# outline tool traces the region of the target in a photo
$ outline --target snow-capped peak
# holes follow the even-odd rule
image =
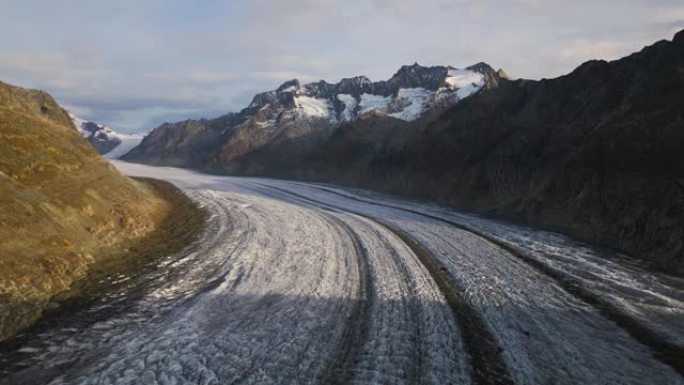
[[[484,87],[491,78],[497,76],[497,72],[484,62],[462,69],[446,66],[425,67],[416,63],[409,66],[402,66],[389,80],[374,82],[364,76],[345,78],[333,84],[322,81],[302,84],[296,79],[288,80],[274,90],[257,94],[247,108],[241,112],[246,118],[258,112],[260,121],[275,121],[279,112],[291,110],[300,118],[328,119],[332,122],[340,122],[353,120],[358,116],[372,111],[408,121],[417,119],[424,115],[426,111],[436,108],[442,109],[474,94]]]
[[[107,126],[84,120],[70,112],[67,112],[80,134],[84,137],[102,154],[107,154],[107,158],[115,159],[123,155],[142,141],[143,135],[137,134],[124,134],[116,132]]]
[[[77,116],[70,112],[68,114],[74,123],[78,131],[85,137],[89,137],[95,135],[104,135],[113,138],[117,135],[110,127],[85,120]]]

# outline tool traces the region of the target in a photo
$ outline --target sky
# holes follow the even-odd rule
[[[164,122],[203,117],[212,118],[245,107],[255,93],[269,90],[294,77],[304,82],[324,79],[333,83],[344,77],[365,75],[375,81],[389,78],[403,64],[468,66],[481,61],[505,70],[511,77],[536,79],[561,76],[589,59],[618,59],[658,40],[671,39],[675,32],[684,28],[684,0],[577,0],[573,1],[537,0],[252,0],[119,0],[115,1],[67,0],[0,0],[0,80],[25,87],[49,91],[59,103],[85,119],[109,125],[122,132],[147,131]]]

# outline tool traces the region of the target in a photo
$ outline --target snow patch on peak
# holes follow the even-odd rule
[[[389,115],[397,118],[408,121],[414,120],[421,116],[425,109],[428,103],[433,98],[433,92],[424,88],[402,88],[398,90],[397,97],[395,101],[399,106],[404,107],[400,110]]]
[[[79,133],[84,137],[99,151],[108,159],[117,159],[124,155],[141,142],[145,135],[144,133],[136,134],[124,134],[114,131],[110,127],[91,122],[78,117],[72,113],[68,112],[69,117],[71,118]]]
[[[384,96],[365,93],[361,95],[361,99],[359,103],[360,110],[359,115],[372,110],[382,109],[386,109],[392,100],[392,96]]]
[[[119,135],[109,127],[85,120],[76,116],[70,112],[68,112],[69,117],[71,118],[74,124],[81,135],[85,137],[90,137],[96,135],[101,136],[103,135],[108,138],[115,138]]]
[[[341,114],[342,120],[347,121],[353,119],[354,115],[354,111],[359,102],[350,94],[338,94],[337,99],[344,104],[345,107]]]
[[[296,96],[294,99],[297,111],[306,116],[317,118],[331,118],[331,112],[332,107],[330,103],[327,99],[323,99],[306,96]]]
[[[462,88],[472,84],[484,84],[484,75],[478,72],[473,71],[465,69],[450,69],[447,74],[445,81],[453,88]]]
[[[445,81],[451,89],[456,89],[459,99],[465,98],[480,90],[485,85],[485,76],[478,72],[465,69],[450,69],[447,74]]]

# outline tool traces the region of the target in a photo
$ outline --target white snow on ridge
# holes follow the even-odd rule
[[[485,78],[483,74],[473,71],[465,69],[453,69],[448,71],[447,77],[445,78],[445,82],[453,89],[457,89],[457,94],[460,99],[466,98],[479,90],[484,86]]]
[[[103,136],[110,140],[118,139],[120,143],[110,151],[102,155],[107,159],[118,159],[140,144],[146,134],[147,133],[133,134],[125,134],[117,132],[106,126],[95,123],[98,128],[95,132],[95,139],[104,141]],[[89,138],[93,133],[85,128],[85,125],[89,122],[76,116],[70,112],[68,112],[69,117],[71,118],[79,133],[84,137]]]
[[[434,94],[433,92],[424,88],[401,88],[398,92],[396,100],[402,103],[408,103],[402,110],[389,115],[406,121],[411,121],[416,119],[421,116],[430,100]]]
[[[317,118],[327,118],[331,116],[332,107],[329,101],[325,99],[321,99],[307,96],[298,96],[294,98],[297,109],[301,113],[306,116]]]
[[[359,115],[372,110],[382,109],[386,109],[392,100],[392,96],[383,96],[365,93],[361,95],[361,99],[359,103],[360,110]]]
[[[358,104],[358,102],[352,95],[348,94],[338,94],[337,99],[345,105],[345,108],[341,115],[343,121],[348,121],[354,118],[354,110]]]
[[[68,113],[69,117],[71,118],[80,134],[85,137],[89,137],[92,133],[85,128],[85,125],[89,122],[78,117],[69,112]],[[98,128],[98,132],[110,139],[117,138],[121,139],[121,134],[114,132],[110,127],[91,122],[95,124]]]
[[[291,93],[294,98],[295,108],[291,110],[295,117],[322,119],[326,119],[332,122],[341,122],[354,120],[358,116],[372,111],[406,121],[412,121],[418,119],[427,110],[434,107],[442,107],[456,103],[480,90],[485,85],[486,75],[475,71],[466,69],[448,69],[441,85],[438,89],[434,90],[422,87],[408,88],[400,88],[393,94],[385,96],[376,94],[363,93],[359,96],[354,96],[348,93],[322,93],[328,97],[321,97],[318,83],[312,83],[301,86],[291,85],[281,90],[269,91],[270,96],[279,93]],[[335,107],[335,98],[344,105],[338,117]]]

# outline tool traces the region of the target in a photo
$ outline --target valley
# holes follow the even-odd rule
[[[34,0],[2,2],[0,45],[0,385],[684,385],[684,3],[680,0],[595,2],[403,0],[344,1],[292,0],[61,2]]]
[[[49,384],[144,383],[378,383],[409,384],[418,382],[468,384],[557,383],[681,384],[684,304],[681,280],[649,271],[625,258],[552,234],[459,213],[438,206],[407,201],[362,191],[341,190],[332,186],[254,178],[211,176],[185,170],[114,162],[126,175],[162,178],[175,184],[212,214],[200,242],[170,256],[140,282],[137,297],[114,294],[84,312],[92,319],[112,305],[106,317],[78,328],[64,324],[32,337],[18,351],[27,356],[4,371],[5,383],[27,384],[39,377]]]

